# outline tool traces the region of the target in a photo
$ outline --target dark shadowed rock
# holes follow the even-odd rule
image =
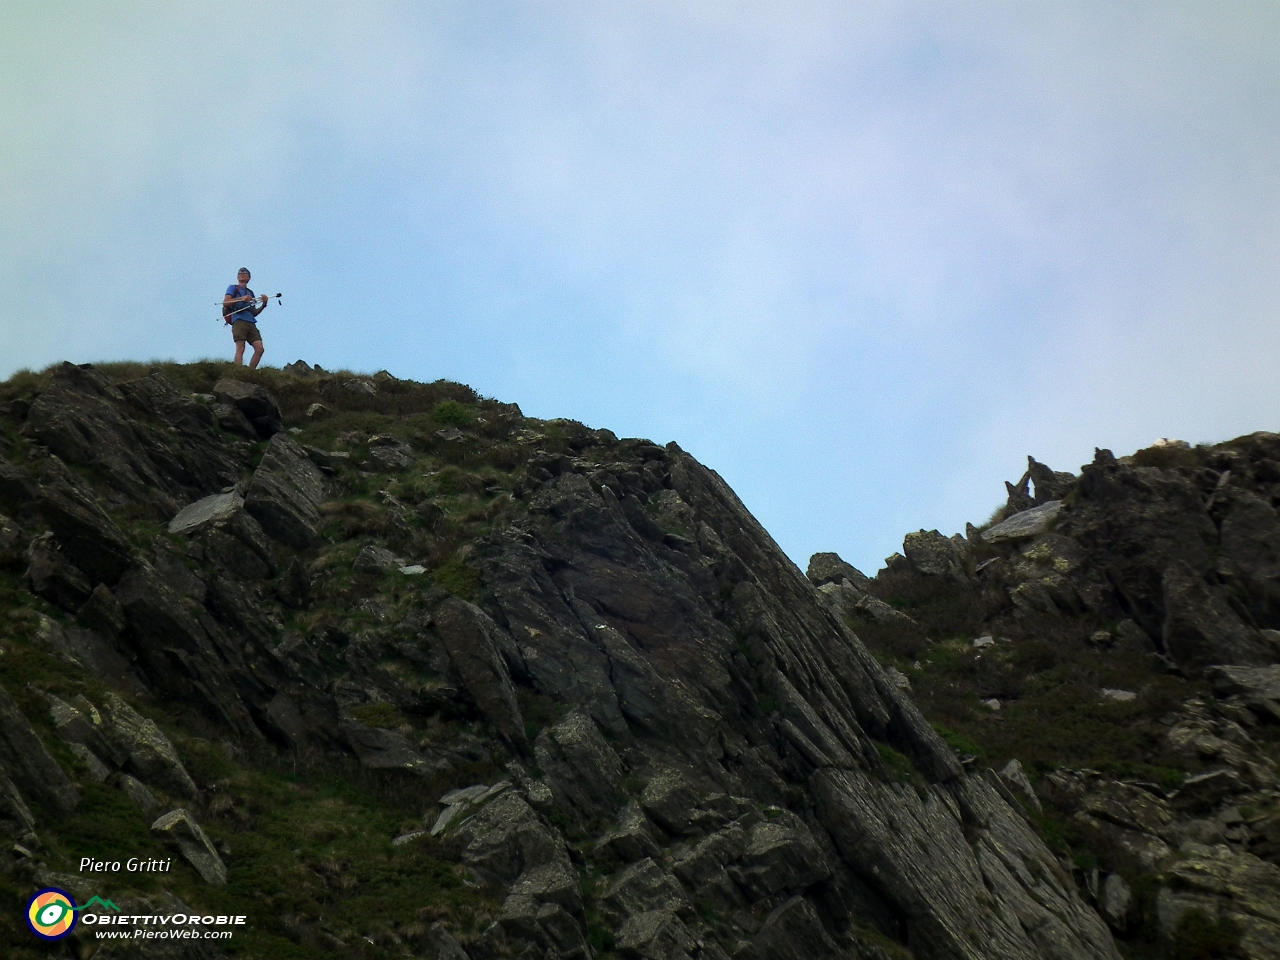
[[[65,610],[74,611],[84,604],[91,592],[92,586],[82,572],[64,558],[50,534],[32,540],[29,550],[30,561],[27,571],[27,580],[32,592]]]
[[[91,367],[78,367],[64,363],[51,374],[49,384],[33,402],[28,421],[32,433],[65,462],[89,467],[134,502],[150,504],[164,512],[172,512],[177,497],[185,501],[234,482],[238,471],[234,459],[222,444],[200,406],[181,396],[162,376],[156,375],[131,383],[128,396]],[[159,426],[135,415],[140,408],[159,420]]]
[[[61,549],[72,563],[87,575],[93,583],[103,582],[113,586],[132,563],[132,547],[122,530],[108,517],[91,491],[73,480],[61,465],[51,460],[42,478],[37,499],[37,507],[52,529]]]
[[[113,693],[108,693],[103,703],[102,711],[111,735],[127,750],[127,766],[144,781],[159,787],[172,795],[195,799],[199,797],[199,790],[182,763],[174,746],[154,722],[141,716],[122,699]]]
[[[209,837],[185,809],[179,808],[160,816],[150,827],[152,832],[174,846],[179,852],[196,870],[207,883],[217,886],[225,885],[227,881],[227,869]]]
[[[238,647],[216,633],[210,634],[213,624],[207,613],[202,618],[191,611],[181,596],[162,580],[151,566],[141,564],[131,570],[120,582],[114,593],[126,616],[134,652],[151,679],[168,697],[184,697],[241,734],[256,737],[259,733],[236,689],[237,683],[248,692],[257,688],[259,681],[248,670]]]
[[[29,507],[36,498],[38,491],[37,484],[25,468],[0,459],[0,504],[17,514]]]
[[[0,774],[6,775],[24,795],[43,803],[52,813],[68,814],[78,803],[78,794],[67,776],[49,754],[35,733],[30,723],[4,689],[0,687]]]
[[[434,619],[437,631],[458,675],[477,706],[501,737],[521,750],[527,749],[527,739],[514,685],[495,636],[500,628],[477,607],[451,596],[435,610]]]
[[[351,719],[343,719],[340,724],[341,731],[350,747],[363,765],[371,769],[402,770],[428,778],[447,766],[439,761],[430,759],[415,749],[403,735],[395,731],[372,727]]]
[[[753,939],[745,955],[752,960],[857,960],[860,956],[858,949],[846,950],[839,947],[826,931],[812,905],[803,897],[793,897],[770,913],[760,931]]]
[[[318,507],[326,495],[323,477],[299,445],[285,434],[277,433],[272,439],[252,481],[245,499],[245,509],[256,518],[268,535],[299,550],[314,545],[319,517]]]
[[[238,409],[253,426],[260,436],[268,437],[278,433],[281,428],[282,416],[276,401],[265,387],[228,378],[218,381],[214,387],[214,395],[219,402],[231,405]]]
[[[1272,658],[1269,650],[1256,631],[1246,626],[1226,602],[1214,593],[1202,579],[1185,563],[1180,561],[1170,565],[1164,575],[1164,598],[1165,618],[1162,636],[1165,650],[1182,669],[1197,673],[1209,665],[1223,663],[1257,665],[1268,663]]]
[[[615,751],[607,744],[591,717],[576,712],[554,727],[546,729],[539,735],[535,744],[535,757],[559,806],[580,816],[595,817],[611,817],[626,799],[621,787],[623,766]]]
[[[0,836],[19,838],[34,831],[35,819],[17,787],[4,771],[0,769]]]

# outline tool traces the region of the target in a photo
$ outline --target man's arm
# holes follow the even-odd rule
[[[255,317],[263,311],[269,301],[269,297],[266,295],[260,295],[261,305],[253,308],[253,314]]]

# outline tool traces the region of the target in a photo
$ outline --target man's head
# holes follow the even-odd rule
[[[248,282],[250,278],[250,272],[247,268],[241,267],[237,275],[238,282],[242,285]]]

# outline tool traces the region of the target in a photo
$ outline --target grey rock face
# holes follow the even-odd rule
[[[299,445],[284,433],[273,436],[245,497],[245,506],[271,537],[300,549],[310,547],[316,541],[316,526],[319,520],[318,508],[325,495],[324,479]]]
[[[236,490],[224,493],[215,494],[188,505],[178,512],[169,523],[168,530],[169,534],[184,534],[193,532],[208,524],[229,521],[239,510],[243,509],[244,500]]]
[[[989,543],[994,543],[1035,537],[1047,531],[1058,518],[1062,511],[1063,506],[1060,501],[1052,500],[1040,505],[1017,513],[994,525],[981,533],[982,539]]]
[[[140,564],[129,571],[116,588],[115,595],[125,613],[135,653],[151,678],[171,695],[185,696],[240,733],[253,737],[261,736],[236,688],[237,682],[246,693],[262,694],[244,663],[242,653],[223,637],[206,613],[203,618],[193,613],[183,601],[148,565]],[[239,680],[232,680],[233,671]]]
[[[475,814],[447,834],[451,845],[460,851],[462,860],[488,881],[511,885],[527,873],[550,864],[560,864],[571,870],[563,839],[549,828],[516,791],[506,791],[484,806]]]
[[[527,739],[514,685],[495,636],[499,629],[490,618],[477,608],[457,598],[450,597],[441,604],[433,615],[437,631],[454,667],[477,707],[503,739],[520,749],[527,749]]]
[[[558,805],[563,809],[590,817],[611,817],[626,799],[620,785],[623,775],[622,763],[590,717],[577,712],[556,726],[542,732],[535,743],[535,756]]]
[[[152,783],[173,795],[191,798],[199,798],[199,790],[182,763],[173,745],[154,722],[141,716],[116,694],[108,693],[103,704],[103,714],[110,726],[111,732],[124,746],[128,754],[128,767],[146,782]]]
[[[23,795],[33,798],[58,814],[67,814],[77,805],[79,797],[73,785],[45,748],[29,722],[6,692],[0,687],[0,774],[6,775]]]
[[[184,808],[177,808],[163,815],[151,824],[151,831],[175,847],[207,883],[216,886],[226,885],[227,877],[227,868],[205,832]]]
[[[221,445],[204,408],[178,393],[167,380],[158,374],[114,388],[108,385],[104,377],[90,366],[78,367],[65,363],[52,374],[49,385],[34,401],[27,417],[31,432],[66,463],[90,467],[130,499],[171,513],[179,503],[208,493],[234,482],[238,470],[233,459]],[[141,410],[162,423],[161,429],[143,423],[135,415]],[[65,548],[69,546],[66,536],[58,536]],[[76,565],[93,574],[82,562]]]
[[[821,771],[814,776],[821,817],[846,862],[910,919],[913,949],[930,956],[951,956],[987,960],[999,957],[1065,956],[1111,958],[1118,956],[1110,935],[1096,914],[1080,901],[1070,880],[1026,825],[990,787],[971,777],[932,787],[924,801],[907,786],[881,784],[853,771]],[[966,818],[983,826],[975,851],[968,846],[958,820],[951,812],[953,802]],[[1008,903],[1014,912],[1008,914],[993,909],[995,901]],[[974,893],[986,887],[994,899],[985,901]],[[1028,863],[1038,863],[1038,877],[1029,874]]]
[[[870,580],[856,568],[844,561],[835,553],[814,553],[810,559],[806,575],[815,586],[821,586],[830,583],[838,584],[847,579],[855,589],[865,592],[870,587]]]
[[[927,531],[921,530],[904,538],[903,552],[912,569],[927,576],[946,577],[959,580],[965,580],[965,549],[961,540],[944,538],[937,530]]]
[[[824,928],[811,902],[798,896],[790,899],[770,913],[760,931],[751,942],[748,955],[753,958],[773,960],[855,960],[861,956],[856,948],[848,950],[837,945]]]
[[[73,481],[64,469],[54,461],[46,471],[39,488],[37,507],[53,530],[58,543],[71,562],[86,574],[91,581],[114,585],[132,563],[132,548],[126,536],[106,514],[92,493]]]

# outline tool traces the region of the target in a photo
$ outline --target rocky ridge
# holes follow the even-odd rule
[[[883,670],[842,615],[909,621],[852,575],[834,593],[857,598],[847,611],[794,567],[721,479],[684,452],[566,421],[537,421],[457,385],[326,373],[304,365],[253,374],[216,364],[141,369],[66,365],[14,379],[0,391],[0,588],[9,623],[0,656],[0,826],[10,837],[0,894],[17,903],[32,883],[61,883],[81,896],[102,889],[72,869],[85,848],[166,850],[180,865],[173,878],[128,886],[120,898],[159,903],[166,897],[253,915],[250,951],[314,955],[563,958],[1116,958],[1109,927],[1035,829],[1005,778],[963,760],[923,718],[896,673]],[[921,537],[905,551],[911,574],[970,584],[971,555],[963,545]],[[1227,615],[1205,600],[1217,621],[1177,620],[1178,656],[1211,660],[1202,638]],[[1239,665],[1265,660],[1266,642],[1250,627],[1232,634]],[[1161,601],[1135,565],[1131,593],[1149,627]],[[1024,602],[1054,600],[1068,582],[1043,578]],[[143,955],[207,955],[203,949],[146,947]],[[1193,565],[1181,595],[1198,598]]]
[[[829,606],[867,640],[901,686],[914,692],[925,713],[967,752],[966,767],[1009,762],[999,775],[1009,793],[1052,843],[1077,888],[1096,906],[1127,950],[1142,955],[1280,957],[1280,620],[1275,591],[1280,559],[1280,435],[1259,433],[1211,447],[1168,442],[1120,459],[1101,449],[1079,475],[1052,471],[1033,459],[991,525],[949,538],[930,530],[910,534],[873,580],[831,554],[815,555],[808,574]]]

